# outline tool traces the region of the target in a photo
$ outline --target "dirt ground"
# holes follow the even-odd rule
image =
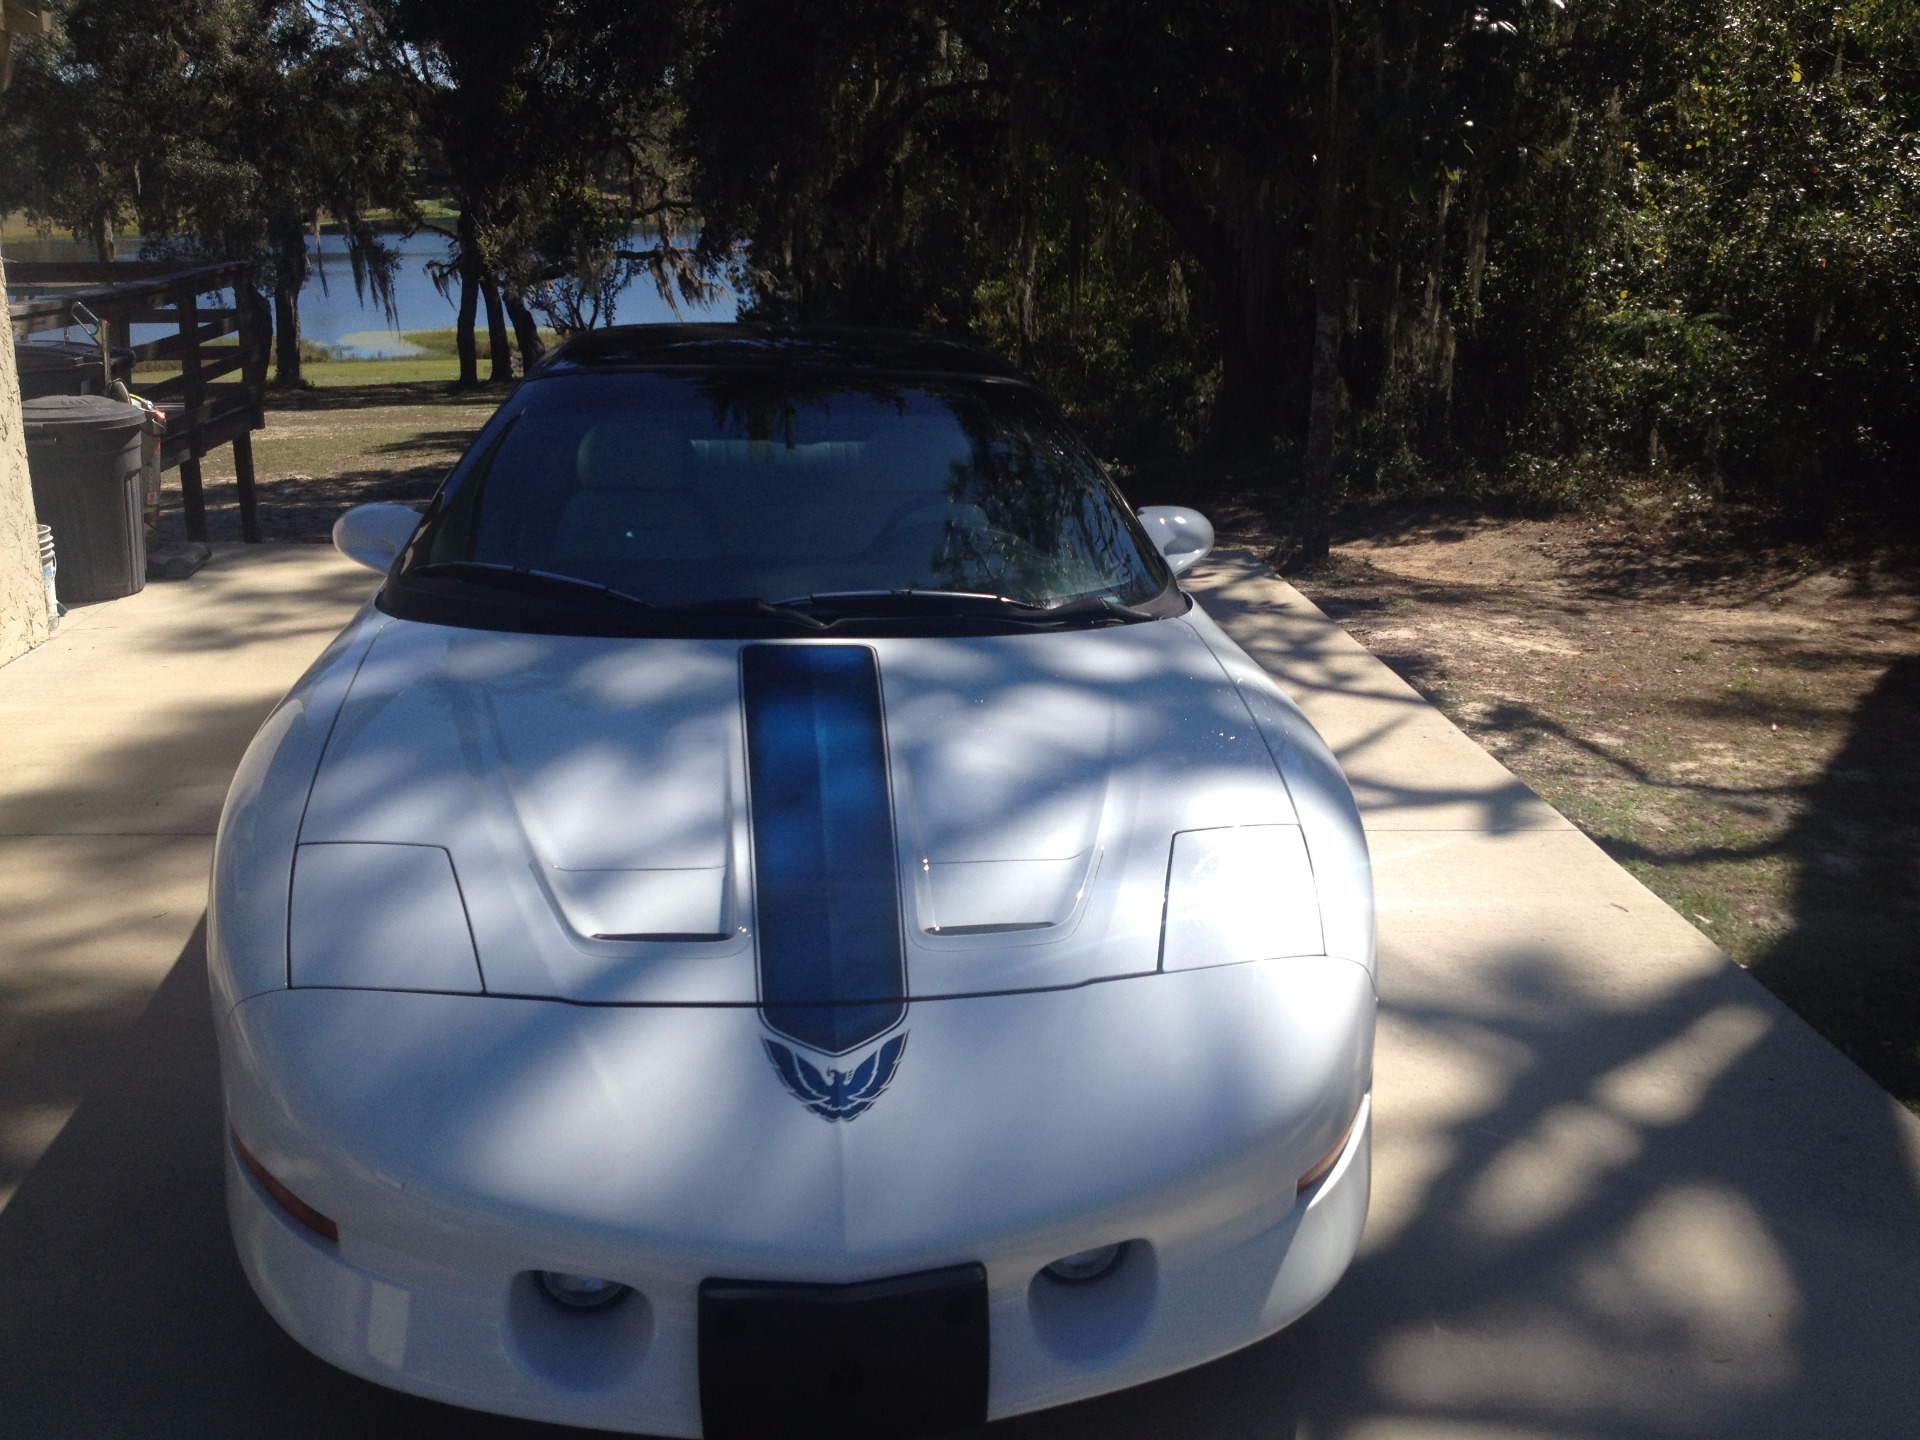
[[[1920,1111],[1920,563],[1699,542],[1684,526],[1636,511],[1611,518],[1505,519],[1400,507],[1347,516],[1331,562],[1294,581],[1330,615],[1905,1102]],[[365,500],[424,501],[502,396],[427,384],[350,384],[272,398],[267,431],[255,438],[266,538],[324,543],[340,510]],[[208,461],[209,520],[213,538],[239,538],[229,450]],[[1272,544],[1247,508],[1219,507],[1223,543]],[[160,535],[182,535],[174,489]]]
[[[327,543],[334,519],[349,506],[374,500],[424,503],[505,394],[502,388],[459,393],[440,383],[338,385],[269,395],[266,428],[252,437],[264,540]],[[216,539],[240,539],[231,446],[209,455],[203,474],[210,537]],[[184,539],[178,470],[167,471],[158,539]]]
[[[1713,554],[1630,519],[1509,520],[1399,511],[1350,521],[1330,564],[1295,581],[1319,606],[1903,1100],[1920,1110],[1920,571],[1882,556],[1840,563],[1805,553]]]

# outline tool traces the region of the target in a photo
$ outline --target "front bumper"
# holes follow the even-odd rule
[[[706,1277],[849,1282],[977,1261],[987,1268],[991,1335],[989,1415],[996,1418],[1146,1381],[1243,1347],[1300,1317],[1338,1281],[1358,1244],[1368,1202],[1373,991],[1362,967],[1337,959],[1293,959],[1169,974],[1060,991],[914,1004],[899,1075],[870,1111],[847,1124],[820,1120],[781,1088],[752,1009],[593,1009],[539,1001],[318,990],[270,992],[235,1007],[220,1027],[230,1123],[269,1170],[341,1228],[334,1245],[296,1224],[228,1154],[229,1210],[244,1270],[275,1319],[311,1351],[370,1380],[463,1405],[565,1423],[670,1435],[699,1436],[697,1292]],[[602,1274],[640,1292],[602,1314],[564,1314],[538,1293],[531,1271]],[[1066,1288],[1039,1273],[1060,1254],[1131,1241],[1120,1267],[1096,1283]],[[1334,1170],[1302,1196],[1294,1186],[1358,1114]]]

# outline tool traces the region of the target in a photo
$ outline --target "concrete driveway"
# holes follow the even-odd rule
[[[1920,1436],[1920,1125],[1679,918],[1305,601],[1244,556],[1222,555],[1193,579],[1208,608],[1297,698],[1348,766],[1372,837],[1381,905],[1382,989],[1374,1208],[1359,1261],[1327,1303],[1291,1331],[1216,1364],[1118,1396],[991,1427],[1003,1437],[1689,1437]],[[414,1401],[334,1372],[284,1339],[250,1295],[229,1249],[221,1200],[219,1103],[200,934],[205,869],[221,792],[254,725],[368,591],[373,579],[318,548],[225,549],[199,578],[76,614],[53,643],[0,671],[0,1190],[20,1183],[0,1217],[0,1436],[525,1436],[566,1433]]]

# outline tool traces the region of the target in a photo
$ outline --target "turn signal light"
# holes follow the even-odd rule
[[[1298,1181],[1297,1193],[1304,1193],[1325,1178],[1332,1170],[1348,1144],[1358,1118],[1357,1114],[1333,1145]]]
[[[263,1166],[241,1141],[236,1133],[230,1130],[230,1139],[237,1157],[252,1176],[291,1217],[325,1240],[338,1243],[339,1234],[336,1222],[304,1202]]]

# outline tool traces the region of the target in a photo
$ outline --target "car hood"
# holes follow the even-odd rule
[[[603,1003],[756,1003],[756,894],[739,641],[501,635],[394,620],[375,639],[338,714],[308,800],[299,842],[434,845],[449,852],[487,991]],[[1239,690],[1191,623],[1173,619],[1104,629],[1008,636],[789,642],[865,646],[875,659],[909,998],[1064,986],[1156,969],[1170,838],[1175,831],[1229,825],[1298,823],[1285,783]]]

